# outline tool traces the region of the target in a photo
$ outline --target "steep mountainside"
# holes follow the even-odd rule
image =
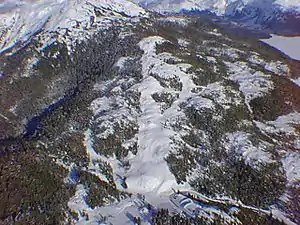
[[[0,214],[0,224],[183,224],[232,224],[257,225],[300,224],[300,196],[300,87],[293,81],[299,77],[300,63],[291,59],[253,37],[237,36],[222,29],[212,21],[196,16],[165,16],[149,13],[135,5],[129,5],[123,13],[125,1],[114,1],[106,6],[107,0],[98,5],[79,3],[74,7],[62,8],[63,12],[80,10],[69,18],[83,17],[63,33],[63,28],[57,25],[47,29],[55,18],[52,14],[39,32],[32,36],[21,27],[36,29],[35,25],[25,22],[23,26],[9,28],[18,32],[22,48],[14,45],[9,32],[4,33],[5,40],[2,45],[5,50],[0,59]],[[88,12],[87,18],[80,12]]]

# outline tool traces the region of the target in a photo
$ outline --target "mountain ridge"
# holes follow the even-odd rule
[[[36,1],[32,2],[28,1],[20,1],[20,4],[13,4],[13,1],[4,2],[0,7],[2,11],[0,14],[0,53],[7,51],[17,46],[21,46],[25,44],[39,32],[44,32],[46,36],[44,42],[45,45],[50,44],[57,38],[64,38],[58,36],[63,36],[67,33],[71,33],[73,38],[80,39],[85,30],[93,30],[93,27],[105,27],[113,22],[118,22],[118,20],[123,20],[130,19],[130,17],[135,18],[146,16],[145,10],[132,2],[125,0],[102,0],[98,1],[94,0],[83,1],[73,0],[52,0],[47,2],[41,1]]]

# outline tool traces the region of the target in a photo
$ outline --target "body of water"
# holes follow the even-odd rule
[[[261,41],[271,46],[276,48],[282,52],[287,55],[291,58],[296,60],[300,60],[300,37],[286,37],[282,36],[272,35],[272,37],[268,39],[262,39]]]

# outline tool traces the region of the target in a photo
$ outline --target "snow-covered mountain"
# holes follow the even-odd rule
[[[298,25],[300,22],[300,0],[224,0],[135,0],[133,1],[140,4],[144,7],[151,10],[167,13],[179,12],[183,10],[195,10],[212,12],[219,16],[223,16],[240,23],[243,26],[247,26],[253,28],[266,29],[271,32],[276,33],[300,35],[300,29]]]
[[[161,12],[175,13],[184,10],[195,10],[212,12],[238,22],[243,26],[268,29],[275,34],[277,32],[299,34],[300,30],[298,25],[300,20],[300,0],[276,0],[278,1],[268,0],[263,1],[257,0],[154,0],[90,0],[86,1],[72,0],[22,1],[6,0],[0,2],[0,53],[15,47],[19,48],[23,46],[37,33],[41,32],[45,34],[43,43],[46,45],[59,38],[66,39],[66,33],[74,39],[79,39],[87,35],[87,31],[99,26],[106,27],[108,23],[116,22],[122,20],[127,20],[147,16],[144,8]]]
[[[300,35],[300,29],[298,25],[300,22],[300,1],[280,1],[266,0],[264,1],[255,0],[246,2],[242,1],[237,1],[229,4],[225,11],[224,16],[232,20],[239,22],[241,25],[254,28],[264,29],[272,33],[276,33],[286,35]]]
[[[73,0],[47,1],[1,1],[1,53],[0,64],[0,224],[79,224],[128,225],[132,224],[151,225],[263,225],[295,225],[300,223],[299,211],[300,149],[300,112],[299,63],[260,41],[256,36],[240,36],[219,26],[219,22],[206,15],[175,14],[163,15],[147,11],[135,2],[123,0],[98,0],[77,1]],[[270,12],[272,16],[277,15],[277,9],[261,4],[265,9],[262,13],[241,3],[228,8],[225,1],[202,1],[201,6],[220,15],[231,14],[231,18],[249,23],[258,16]],[[201,1],[184,1],[182,5],[193,5]],[[148,8],[155,7],[155,2],[148,2]]]
[[[95,28],[99,29],[100,26],[104,28],[113,22],[116,23],[121,20],[125,20],[132,19],[139,16],[145,16],[145,10],[132,2],[125,0],[89,0],[85,1],[77,0],[49,0],[21,1],[9,0],[0,2],[0,53],[9,49],[15,46],[21,46],[25,44],[37,33],[41,32],[45,34],[43,44],[46,45],[60,38],[66,38],[66,32],[74,39],[86,38],[87,32],[92,32]]]
[[[219,15],[229,14],[232,13],[232,9],[237,10],[242,10],[250,6],[250,5],[254,5],[258,8],[262,8],[266,10],[270,9],[274,7],[278,7],[285,11],[290,10],[300,11],[300,1],[298,0],[237,0],[132,0],[133,2],[138,3],[145,7],[150,9],[155,10],[162,12],[170,12],[179,11],[183,9],[191,9],[208,10],[215,13]]]

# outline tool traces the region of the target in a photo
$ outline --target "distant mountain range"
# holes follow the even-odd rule
[[[144,0],[136,0],[135,2],[148,9],[164,13],[177,12],[184,10],[191,10],[208,11],[233,20],[240,23],[243,26],[260,29],[265,29],[270,32],[287,35],[300,35],[300,0],[210,0]]]
[[[241,11],[247,8],[255,6],[257,8],[261,9],[268,10],[272,8],[279,8],[283,11],[290,11],[288,10],[300,11],[300,0],[131,0],[132,2],[137,3],[141,5],[146,8],[162,12],[168,12],[179,11],[182,9],[191,9],[208,10],[216,13],[219,15],[226,15],[231,14],[236,11]]]

